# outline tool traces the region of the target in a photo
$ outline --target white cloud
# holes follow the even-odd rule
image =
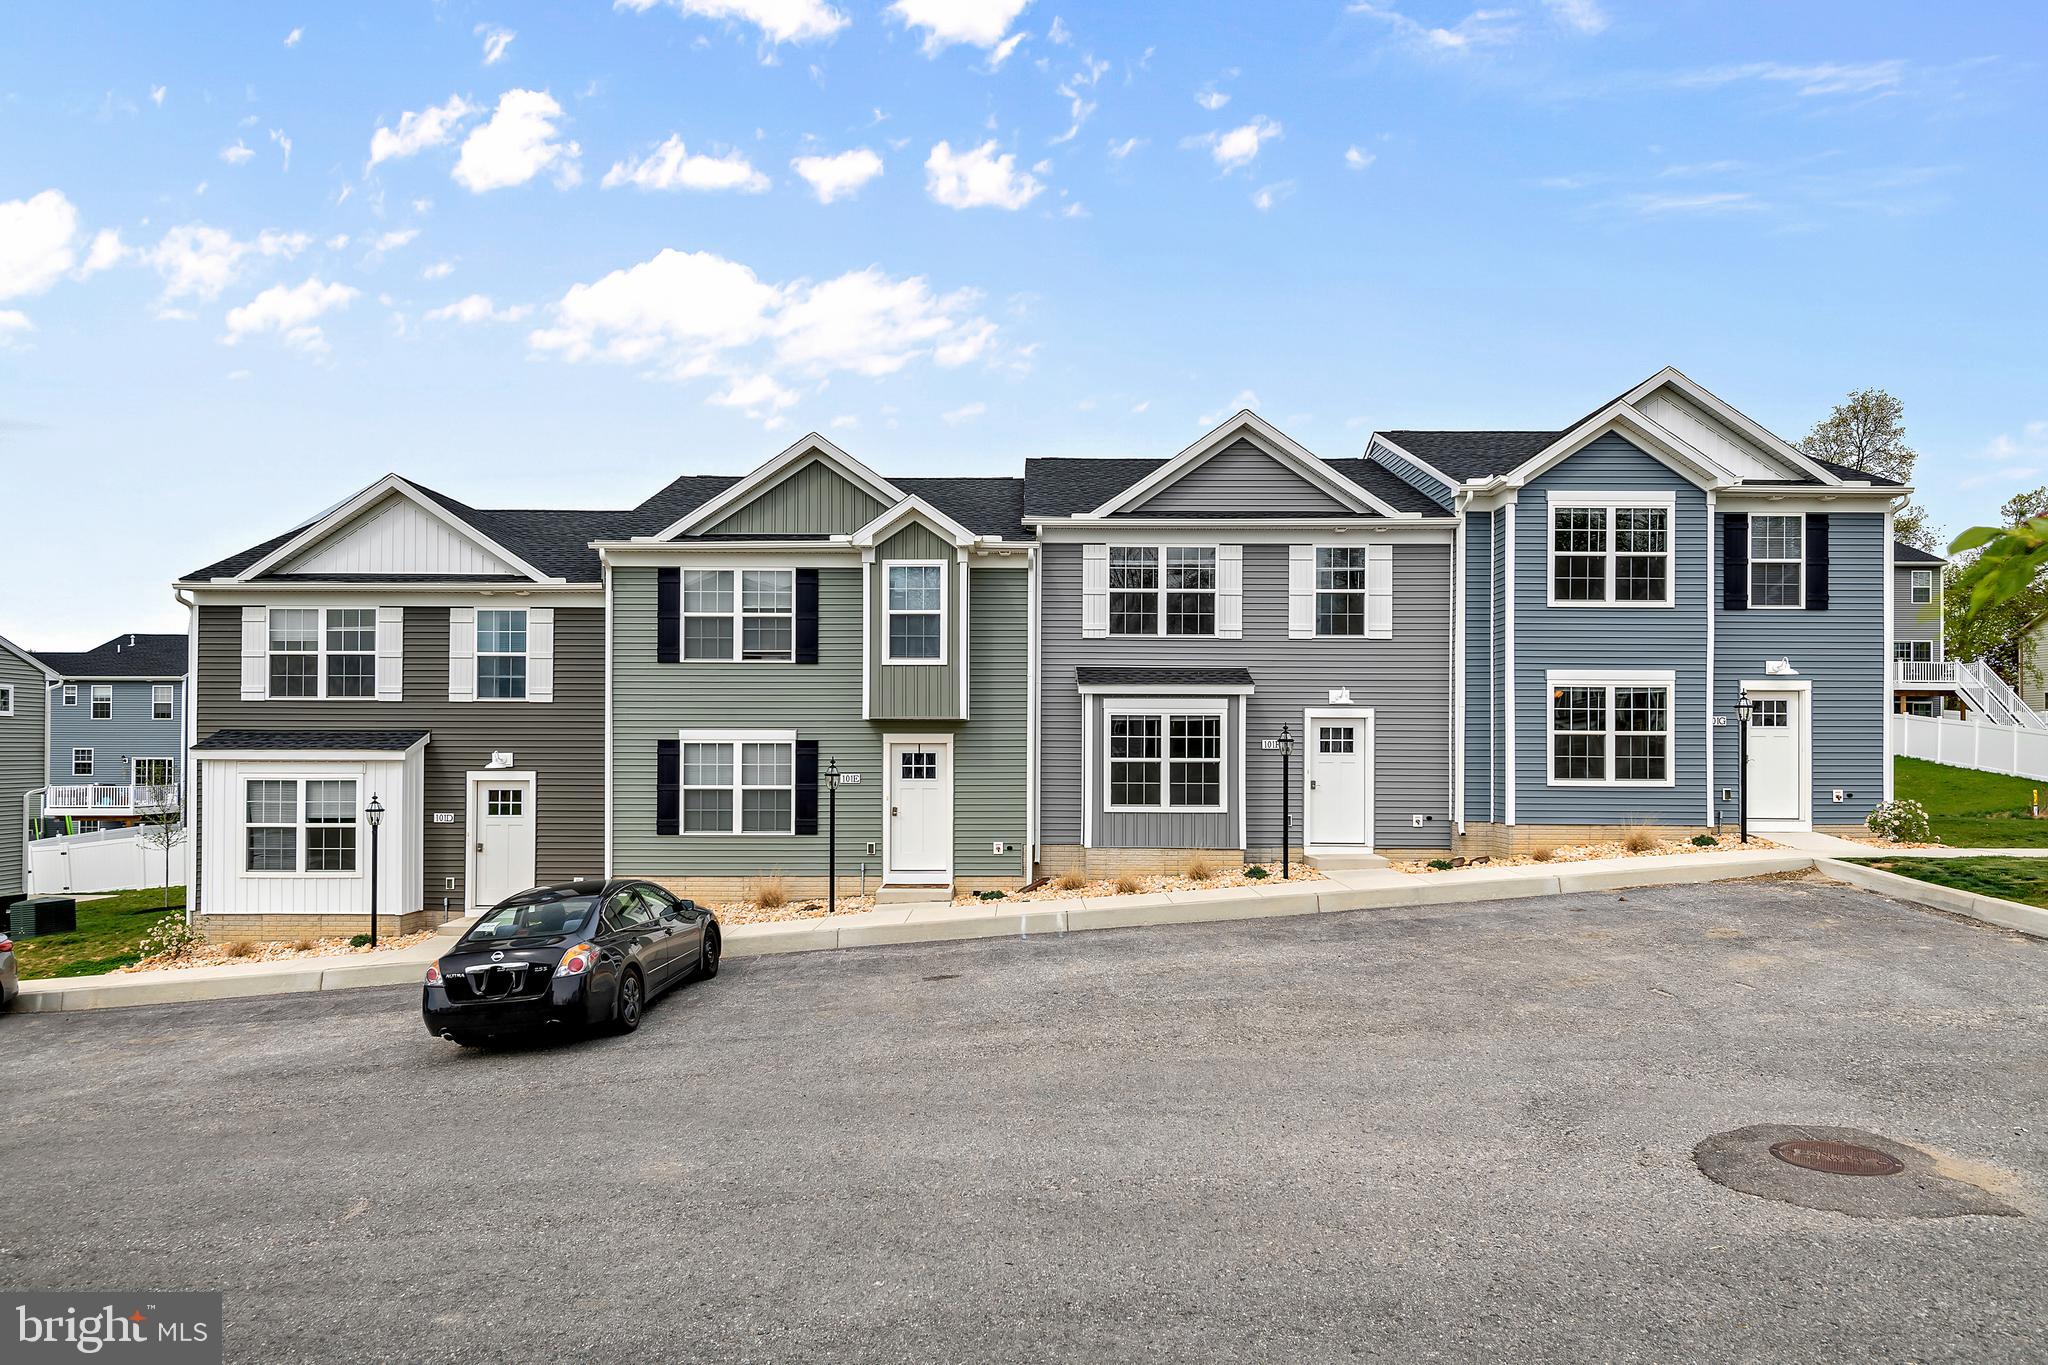
[[[1108,144],[1108,153],[1113,160],[1122,161],[1147,144],[1147,139],[1135,136],[1119,141],[1113,141]]]
[[[883,174],[883,160],[869,148],[861,147],[832,155],[807,155],[794,158],[790,166],[809,184],[820,203],[829,204],[838,199],[851,196],[872,179]]]
[[[1362,0],[1348,6],[1348,12],[1368,16],[1386,23],[1397,36],[1415,47],[1440,54],[1463,54],[1481,48],[1506,43],[1518,33],[1517,11],[1510,9],[1481,9],[1473,11],[1455,25],[1447,28],[1420,23],[1390,7]]]
[[[1206,146],[1216,164],[1227,173],[1249,164],[1255,159],[1266,142],[1282,137],[1282,124],[1258,115],[1247,123],[1226,131],[1210,133],[1191,140],[1195,145]]]
[[[0,310],[0,350],[5,350],[16,344],[20,337],[35,330],[34,325],[25,313],[18,310]]]
[[[595,359],[640,365],[662,359],[680,368],[703,374],[709,361],[719,352],[747,347],[766,336],[785,295],[781,288],[761,281],[748,266],[705,252],[679,252],[670,247],[644,263],[611,273],[592,283],[572,286],[555,307],[554,324],[532,334],[534,347],[575,360]]]
[[[1362,149],[1355,145],[1348,147],[1344,154],[1345,165],[1353,170],[1364,170],[1376,162],[1376,154]]]
[[[119,264],[134,254],[122,242],[119,229],[102,229],[96,233],[92,240],[85,260],[76,272],[78,277],[83,279]]]
[[[1228,104],[1231,98],[1230,94],[1218,91],[1211,87],[1206,87],[1196,93],[1194,97],[1196,103],[1205,110],[1212,112],[1219,110]]]
[[[928,194],[937,202],[958,209],[987,206],[1017,211],[1042,192],[1044,186],[1030,173],[1016,170],[1014,153],[997,154],[997,143],[992,139],[972,149],[955,154],[949,142],[941,141],[932,148],[925,164]]]
[[[974,401],[941,414],[941,420],[948,425],[958,425],[975,419],[985,415],[988,410],[986,403]]]
[[[490,298],[482,294],[472,294],[454,303],[426,312],[424,316],[427,321],[453,321],[469,324],[484,322],[509,322],[521,320],[530,314],[532,308],[526,304],[497,309]]]
[[[1003,40],[1014,20],[1029,4],[1031,0],[894,0],[887,12],[904,25],[924,29],[923,52],[932,56],[955,42],[992,49]]]
[[[615,8],[643,13],[664,3],[685,15],[754,25],[770,43],[815,41],[831,37],[850,23],[846,15],[820,0],[615,0]]]
[[[75,259],[74,240],[79,230],[77,209],[62,192],[51,188],[24,200],[0,201],[0,300],[36,294],[50,287],[70,269]]]
[[[970,363],[985,354],[996,336],[996,325],[984,318],[957,329],[952,339],[934,347],[934,359],[941,367],[954,368]]]
[[[379,253],[391,251],[409,244],[419,236],[419,228],[406,228],[389,231],[380,235],[374,242],[374,250]]]
[[[294,27],[286,36],[283,41],[283,45],[288,48],[296,47],[303,38],[303,27]]]
[[[487,66],[495,64],[504,58],[511,42],[516,38],[516,31],[493,24],[477,24],[473,32],[482,39],[483,64]]]
[[[292,139],[281,130],[272,129],[269,135],[272,142],[280,147],[282,154],[282,169],[288,172],[293,148]]]
[[[1694,194],[1634,194],[1623,196],[1619,202],[1624,207],[1644,216],[1659,216],[1678,213],[1713,213],[1760,210],[1766,206],[1749,193],[1729,191]]]
[[[605,189],[628,184],[643,190],[734,190],[757,194],[770,188],[769,179],[754,168],[737,149],[718,157],[687,154],[681,135],[672,135],[639,162],[616,162],[602,179]]]
[[[163,105],[167,92],[167,87],[162,85],[155,85],[150,88],[149,96],[152,102],[159,108]]]
[[[557,184],[565,188],[580,181],[580,146],[573,141],[558,141],[556,122],[562,115],[561,105],[547,92],[513,88],[502,95],[491,119],[471,132],[464,142],[453,175],[456,182],[476,193],[525,184],[544,171],[552,170]]]
[[[421,273],[422,279],[432,281],[444,278],[453,273],[454,265],[449,261],[440,261],[427,266]]]
[[[1679,88],[1713,88],[1744,81],[1759,81],[1790,85],[1802,97],[1870,94],[1893,89],[1903,82],[1908,64],[1903,59],[1891,59],[1858,64],[1825,63],[1805,65],[1774,63],[1753,63],[1682,73],[1671,80]]]
[[[1558,22],[1579,32],[1590,35],[1604,31],[1610,23],[1609,17],[1595,0],[1545,0],[1546,6]]]
[[[459,95],[452,95],[443,105],[430,107],[420,112],[403,112],[396,129],[380,127],[373,133],[368,164],[373,167],[387,160],[409,157],[429,147],[442,145],[451,140],[458,127],[479,110]]]
[[[1006,38],[991,51],[986,68],[991,72],[999,70],[1021,44],[1030,35],[1020,30]]]
[[[959,321],[955,316],[974,302],[971,292],[935,297],[923,277],[895,279],[872,267],[804,288],[786,303],[775,320],[777,359],[815,374],[844,369],[872,377],[896,372],[931,347],[955,345],[983,320]],[[974,349],[987,345],[984,338]]]
[[[1268,211],[1282,200],[1292,195],[1295,189],[1295,183],[1290,180],[1267,185],[1255,191],[1251,197],[1251,202],[1260,212]]]
[[[171,228],[153,249],[138,254],[140,259],[157,270],[164,282],[164,299],[195,297],[206,301],[215,298],[239,273],[243,263],[253,257],[289,260],[311,244],[307,234],[266,231],[253,240],[238,239],[225,230],[195,223]]]
[[[1255,392],[1247,388],[1240,391],[1232,401],[1229,408],[1201,416],[1196,420],[1201,427],[1210,428],[1240,411],[1256,411],[1259,405],[1259,399]]]
[[[326,350],[325,338],[316,320],[333,309],[345,307],[360,294],[355,288],[310,277],[297,286],[277,285],[263,291],[248,303],[229,311],[226,318],[227,331],[221,341],[232,346],[247,338],[267,333],[279,333],[292,348],[310,352]]]
[[[763,418],[795,404],[799,399],[799,394],[783,385],[770,374],[756,372],[749,374],[731,376],[724,389],[706,400],[714,405],[743,409],[750,417]]]
[[[219,159],[231,165],[241,165],[251,159],[255,153],[239,137],[236,143],[220,150]]]
[[[1073,40],[1071,32],[1064,23],[1061,17],[1055,16],[1048,31],[1047,37],[1049,42],[1056,45],[1070,45]]]

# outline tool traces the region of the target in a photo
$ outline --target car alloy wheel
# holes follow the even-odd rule
[[[715,977],[719,971],[721,945],[718,933],[713,930],[706,933],[703,942],[700,964],[701,975],[706,978]]]
[[[638,972],[629,972],[621,979],[617,1016],[617,1024],[621,1032],[632,1032],[639,1026],[643,1004],[643,987]]]

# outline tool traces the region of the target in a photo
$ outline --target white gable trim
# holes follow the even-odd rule
[[[1674,367],[1667,366],[1629,392],[1623,400],[1632,406],[1658,389],[1669,386],[1773,455],[1827,485],[1839,485],[1849,482],[1834,474],[1798,449],[1692,380]]]
[[[1089,513],[1090,517],[1105,517],[1141,503],[1183,477],[1241,438],[1352,510],[1399,519],[1418,519],[1421,514],[1400,512],[1328,466],[1325,462],[1249,410],[1243,410],[1186,448],[1157,469]]]
[[[15,655],[36,670],[44,679],[46,685],[60,681],[60,676],[30,652],[15,644],[4,636],[0,636],[0,648]]]
[[[1737,485],[1737,476],[1658,425],[1645,418],[1625,401],[1617,401],[1594,415],[1510,473],[1478,484],[1478,488],[1522,487],[1604,434],[1619,433],[1701,488],[1720,489]]]
[[[1367,459],[1371,456],[1372,447],[1376,444],[1414,465],[1418,469],[1444,483],[1454,492],[1462,487],[1464,482],[1443,472],[1390,439],[1384,433],[1374,432],[1369,438],[1367,445]]]
[[[976,534],[917,496],[911,495],[886,510],[872,521],[854,531],[849,538],[852,545],[864,549],[876,546],[905,524],[914,519],[922,520],[941,533],[956,547],[969,547],[977,541]]]
[[[387,495],[395,494],[408,500],[453,531],[469,539],[536,582],[557,583],[566,581],[545,574],[455,515],[396,474],[389,474],[311,523],[274,550],[228,581],[248,583],[318,544]]]
[[[763,464],[724,492],[698,507],[654,536],[639,539],[668,541],[709,525],[773,487],[814,454],[886,506],[893,506],[907,498],[905,493],[814,431]]]

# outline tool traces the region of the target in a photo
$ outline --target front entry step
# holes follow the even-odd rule
[[[1306,860],[1311,866],[1324,871],[1350,871],[1387,869],[1390,865],[1387,858],[1370,852],[1359,851],[1307,855]]]
[[[952,892],[949,887],[941,885],[924,886],[914,885],[885,885],[877,888],[873,900],[877,906],[897,904],[946,903],[952,900]]]

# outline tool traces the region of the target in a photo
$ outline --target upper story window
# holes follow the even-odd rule
[[[1894,642],[1894,656],[1896,661],[1925,662],[1932,662],[1933,642],[1924,640],[1912,641],[1899,640]]]
[[[692,660],[792,661],[794,655],[794,617],[795,571],[789,569],[685,570],[682,574],[683,659]]]
[[[1664,682],[1599,683],[1567,680],[1553,681],[1550,721],[1550,784],[1557,785],[1671,785],[1671,686]]]
[[[1749,604],[1752,608],[1799,608],[1803,606],[1804,515],[1794,513],[1786,515],[1752,515],[1749,520],[1749,563],[1750,581]]]
[[[111,719],[113,713],[112,684],[95,684],[91,686],[90,703],[90,718],[94,720],[104,720]]]
[[[480,700],[524,700],[527,695],[528,617],[525,609],[480,609],[476,616],[477,640],[476,654],[477,682],[475,695]]]
[[[153,684],[152,689],[152,719],[160,721],[167,721],[173,719],[173,689],[171,684]]]
[[[1927,569],[1911,570],[1910,587],[1910,602],[1915,605],[1925,605],[1932,603],[1934,587],[1934,571]]]
[[[1321,547],[1316,550],[1316,635],[1321,636],[1362,636],[1366,634],[1369,573],[1367,548],[1363,546]]]
[[[14,690],[12,685],[0,684],[0,716],[11,716],[14,711]]]
[[[76,684],[65,684],[62,689],[62,704],[66,706],[76,706],[78,702],[78,689]]]
[[[1109,548],[1109,634],[1114,635],[1167,635],[1212,636],[1216,634],[1217,554],[1215,547],[1174,546],[1162,547],[1114,547]]]
[[[1671,506],[1652,504],[1644,505],[1620,500],[1553,502],[1550,512],[1550,600],[1553,605],[1669,605],[1671,601]]]
[[[372,608],[279,608],[268,611],[268,695],[273,698],[367,698],[375,696],[376,650],[376,610]]]
[[[886,565],[886,660],[899,663],[942,663],[944,659],[944,627],[945,565],[939,561],[923,562],[893,562]]]

